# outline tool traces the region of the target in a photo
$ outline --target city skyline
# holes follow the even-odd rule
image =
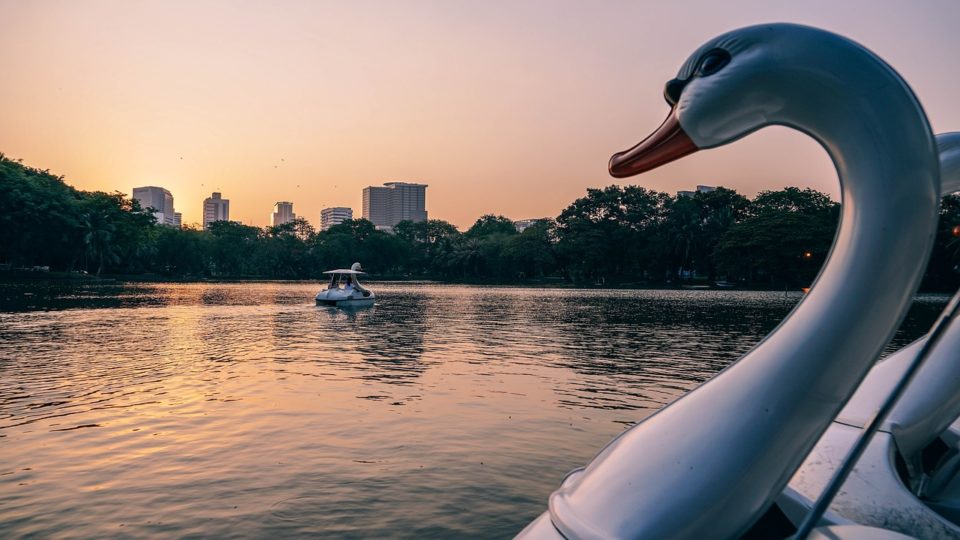
[[[631,146],[660,123],[667,112],[660,93],[693,48],[721,32],[759,22],[786,21],[819,26],[859,41],[898,69],[918,95],[936,132],[960,130],[960,72],[951,69],[960,41],[951,21],[960,20],[960,3],[928,1],[921,10],[914,3],[818,0],[781,5],[745,0],[732,7],[688,0],[667,5],[627,2],[592,5],[572,2],[455,5],[425,1],[405,6],[382,2],[371,8],[300,1],[236,6],[225,2],[145,4],[107,1],[56,5],[0,1],[0,58],[17,84],[0,86],[0,153],[59,173],[80,190],[126,191],[133,177],[139,185],[162,185],[176,194],[186,223],[201,223],[202,201],[212,190],[231,194],[234,220],[263,227],[267,214],[252,201],[297,201],[300,216],[317,216],[323,207],[346,206],[359,210],[361,189],[382,179],[404,178],[432,185],[431,213],[464,229],[485,212],[520,217],[556,214],[591,187],[629,183],[668,193],[694,184],[724,185],[748,196],[789,185],[811,187],[839,199],[835,171],[825,152],[805,135],[782,128],[765,129],[725,148],[700,153],[628,182],[617,182],[605,172],[610,154]]]
[[[209,224],[215,221],[233,221],[244,224],[243,220],[230,220],[230,200],[222,197],[222,192],[214,192],[203,200],[201,218],[200,222],[189,221],[181,222],[181,212],[172,211],[174,198],[172,192],[162,186],[133,187],[129,197],[138,201],[144,209],[149,208],[160,209],[154,214],[159,224],[171,225],[197,225],[204,229],[209,228]],[[345,206],[326,207],[321,210],[316,223],[302,215],[298,216],[293,212],[294,201],[280,201],[274,204],[266,224],[272,226],[290,222],[297,218],[305,219],[319,230],[323,230],[349,219],[354,219],[353,207]],[[387,188],[377,186],[364,187],[364,192],[372,188],[379,189],[410,191],[411,187],[420,197],[414,196],[411,202],[408,197],[402,197],[397,202],[401,215],[396,221],[407,219],[418,221],[426,219],[427,213],[423,207],[425,185],[395,181],[383,183]],[[362,219],[370,219],[364,215]]]

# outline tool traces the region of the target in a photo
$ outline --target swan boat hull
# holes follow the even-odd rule
[[[349,294],[344,294],[340,291],[322,291],[316,295],[315,301],[317,306],[346,307],[366,307],[375,305],[375,294],[371,292],[366,296],[359,292],[355,291]]]

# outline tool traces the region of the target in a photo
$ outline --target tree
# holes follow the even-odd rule
[[[461,235],[455,226],[445,221],[432,219],[419,222],[402,221],[394,227],[394,232],[398,238],[410,246],[410,256],[407,269],[416,273],[431,273],[437,275],[449,275],[451,266],[450,256],[453,251],[457,241]]]
[[[719,268],[730,276],[750,281],[760,280],[799,286],[809,285],[824,261],[834,238],[839,215],[839,205],[831,201],[826,195],[809,189],[786,188],[778,192],[764,191],[754,199],[748,218],[730,227],[714,250],[714,257]]]
[[[153,267],[155,271],[168,276],[200,276],[209,275],[212,267],[214,273],[230,275],[238,275],[224,272],[222,267],[218,267],[215,258],[217,238],[210,232],[188,227],[180,228],[161,226],[156,226],[155,251],[153,258]],[[218,221],[211,225],[226,224],[230,222]],[[221,229],[227,227],[220,225]]]
[[[209,224],[208,230],[211,237],[210,248],[210,256],[213,274],[224,276],[240,276],[257,275],[259,270],[252,265],[254,253],[257,249],[261,230],[256,227],[244,225],[238,222],[230,221],[215,221]]]
[[[714,263],[713,253],[722,238],[732,225],[740,221],[747,216],[750,209],[750,201],[735,191],[723,187],[719,187],[712,191],[695,193],[693,199],[699,208],[700,220],[699,229],[694,247],[693,259],[696,263],[693,268],[700,274],[706,274],[709,280],[716,279],[716,267]]]
[[[464,235],[470,238],[478,238],[495,234],[510,235],[514,235],[518,234],[514,222],[504,216],[487,214],[480,217],[468,231]]]
[[[477,277],[481,275],[483,269],[485,257],[482,241],[475,237],[464,237],[457,242],[452,252],[448,256],[445,262],[447,272],[458,275],[460,277]]]
[[[138,203],[117,192],[110,194],[100,192],[84,193],[78,205],[82,235],[82,241],[88,256],[94,259],[97,267],[96,273],[98,277],[106,266],[112,266],[115,270],[142,271],[144,267],[143,262],[149,250],[150,229],[154,226],[155,219],[152,214],[141,209]]]
[[[504,250],[504,256],[509,266],[516,269],[522,278],[539,278],[553,273],[556,269],[555,242],[555,222],[550,220],[539,222],[525,229],[521,234],[509,237]]]
[[[363,218],[348,220],[333,226],[325,232],[332,235],[339,234],[346,234],[359,241],[366,240],[375,234],[377,230],[374,224],[370,221]]]
[[[698,263],[703,263],[694,259],[695,255],[701,251],[702,241],[700,234],[702,226],[701,209],[699,204],[694,198],[680,196],[669,205],[667,217],[665,221],[663,230],[666,236],[665,245],[669,251],[660,253],[667,261],[671,276],[676,276],[683,270],[696,271]]]
[[[787,187],[779,191],[764,191],[759,193],[752,202],[750,210],[751,215],[759,215],[770,212],[789,213],[795,213],[805,215],[813,215],[833,210],[838,205],[825,194],[809,188],[801,190],[796,187]]]
[[[578,199],[564,210],[557,219],[556,232],[559,240],[556,251],[569,276],[574,279],[601,280],[611,279],[620,280],[632,277],[641,277],[645,269],[651,233],[663,220],[670,196],[635,186],[620,187],[615,185],[602,189],[588,189],[586,197]]]
[[[292,222],[293,233],[300,241],[307,242],[317,233],[314,228],[305,218],[297,217]]]
[[[81,221],[83,232],[83,242],[89,257],[94,260],[97,268],[96,275],[100,276],[106,262],[114,263],[118,261],[117,249],[113,241],[115,226],[110,222],[109,218],[104,212],[90,211],[82,216]]]
[[[0,154],[0,263],[8,263],[17,266],[45,265],[66,268],[83,256],[85,250],[82,238],[80,214],[78,203],[83,198],[80,192],[65,184],[62,177],[56,176],[46,171],[25,166]]]

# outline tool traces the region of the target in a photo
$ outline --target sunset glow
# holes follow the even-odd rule
[[[892,64],[912,85],[937,132],[960,129],[960,73],[956,67],[960,4],[949,2],[843,2],[823,1],[772,5],[765,2],[709,3],[585,2],[467,3],[425,2],[37,2],[0,1],[0,51],[5,83],[0,86],[0,153],[61,175],[78,189],[130,192],[135,185],[161,185],[172,192],[185,224],[200,222],[202,200],[216,190],[231,200],[231,218],[262,227],[275,201],[292,200],[295,212],[317,226],[323,206],[350,206],[359,218],[362,187],[393,181],[426,183],[428,215],[466,228],[481,214],[496,213],[516,219],[556,215],[587,188],[615,183],[606,172],[608,156],[635,143],[659,124],[667,110],[660,92],[689,53],[707,37],[741,26],[764,21],[789,21],[819,26],[856,39]],[[699,154],[631,181],[670,194],[700,184],[728,186],[746,195],[787,185],[810,187],[838,196],[835,171],[825,153],[805,136],[782,129],[770,129],[725,148]]]

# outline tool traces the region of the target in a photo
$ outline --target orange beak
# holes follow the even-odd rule
[[[628,150],[614,154],[609,161],[609,173],[615,178],[625,178],[645,172],[693,153],[700,150],[684,131],[680,125],[675,107],[659,128],[645,139]]]

